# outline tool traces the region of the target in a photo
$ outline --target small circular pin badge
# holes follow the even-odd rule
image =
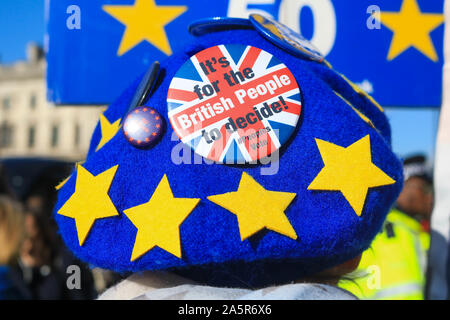
[[[139,106],[129,112],[126,117],[123,124],[123,132],[125,137],[130,144],[136,147],[141,147],[143,148],[148,147],[155,143],[162,135],[164,126],[164,121],[161,115],[153,108],[146,106]]]
[[[268,40],[277,46],[297,56],[319,62],[324,62],[324,57],[315,46],[301,35],[285,25],[265,16],[258,14],[251,14],[249,19],[259,33]]]
[[[300,88],[293,74],[282,62],[270,53],[256,47],[238,44],[226,44],[208,48],[193,55],[177,72],[171,82],[167,98],[169,120],[175,132],[182,142],[189,146],[199,155],[215,162],[229,164],[240,164],[251,163],[268,156],[283,146],[295,131],[302,109]]]
[[[208,33],[226,30],[237,29],[246,29],[253,28],[252,23],[247,19],[240,18],[220,17],[212,17],[214,18],[209,18],[198,20],[189,25],[188,30],[192,35],[197,36],[203,35]]]

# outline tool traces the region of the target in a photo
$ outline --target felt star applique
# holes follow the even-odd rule
[[[156,246],[157,246],[181,259],[180,226],[187,217],[194,209],[200,201],[200,199],[190,198],[178,198],[174,197],[166,175],[164,175],[149,201],[143,204],[124,210],[125,215],[128,217],[137,229],[136,238],[131,258],[131,262],[137,259]]]
[[[70,178],[72,175],[71,173],[70,175],[58,184],[55,188],[55,190],[59,191],[67,182]],[[78,166],[83,164],[85,162],[83,161],[79,161],[78,163],[77,161],[74,167],[75,171],[78,167]]]
[[[354,91],[355,91],[360,95],[364,96],[367,99],[374,105],[378,108],[378,110],[384,113],[384,110],[378,102],[370,95],[359,86],[354,83],[350,80],[344,75],[343,74],[339,74],[341,77],[343,79],[352,87]]]
[[[209,200],[228,210],[237,216],[241,238],[242,241],[250,237],[265,228],[281,234],[293,239],[297,239],[297,235],[284,212],[296,195],[295,193],[272,191],[267,190],[246,173],[244,171],[237,191],[218,195],[208,196]]]
[[[340,191],[358,216],[361,216],[365,201],[369,188],[377,187],[394,184],[396,182],[371,162],[371,153],[370,136],[368,135],[345,148],[319,139],[315,139],[325,165],[308,187],[308,190]]]
[[[371,126],[372,128],[376,129],[371,120],[361,112],[353,106],[350,102],[335,91],[333,91],[335,94],[349,106],[350,106],[355,113],[365,122]]]
[[[69,176],[59,183],[55,188],[55,190],[59,191],[66,183],[69,179],[71,176],[70,174]]]
[[[121,56],[141,42],[146,40],[167,55],[172,53],[171,49],[164,27],[187,10],[187,6],[159,6],[155,4],[154,0],[136,0],[134,5],[104,5],[102,9],[126,26],[117,54]]]
[[[425,13],[421,12],[416,0],[404,0],[400,12],[381,12],[379,21],[394,32],[387,59],[390,61],[394,59],[411,47],[415,48],[434,62],[438,62],[438,56],[431,38],[430,33],[439,26],[444,23],[444,16],[440,13]]]
[[[76,227],[80,246],[83,245],[93,225],[97,219],[115,216],[119,215],[115,207],[108,194],[112,182],[118,167],[117,165],[95,176],[94,176],[82,166],[78,164],[75,191],[62,207],[58,210],[58,214],[75,219]]]
[[[101,134],[102,136],[100,141],[96,149],[97,152],[100,149],[116,135],[121,126],[120,121],[122,119],[119,119],[113,123],[110,123],[108,119],[102,114],[101,113],[100,118]]]

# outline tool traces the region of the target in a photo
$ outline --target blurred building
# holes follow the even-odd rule
[[[18,62],[12,65],[0,65],[0,157],[42,157],[57,158],[74,161],[83,159],[87,152],[91,135],[96,124],[103,107],[73,106],[56,106],[46,101],[46,89],[45,72],[46,64],[42,48],[30,43],[27,48],[27,61]]]

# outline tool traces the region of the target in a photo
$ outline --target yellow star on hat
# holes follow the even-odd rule
[[[295,193],[272,191],[267,190],[246,173],[244,171],[237,191],[228,193],[210,196],[207,198],[211,201],[228,210],[237,216],[241,238],[242,242],[264,228],[277,232],[293,239],[297,239],[297,235],[284,212],[296,195]]]
[[[70,175],[58,184],[55,188],[55,190],[59,191],[67,182],[70,178],[72,175],[71,173]],[[85,162],[83,161],[79,161],[78,163],[77,161],[74,167],[75,171],[78,167],[78,166],[83,164]]]
[[[172,53],[171,49],[164,27],[187,10],[187,6],[157,6],[153,0],[136,0],[134,5],[104,5],[102,9],[126,26],[117,54],[120,56],[122,55],[143,41],[147,41],[167,55]]]
[[[370,136],[368,135],[346,148],[334,144],[317,138],[316,142],[325,165],[308,187],[308,190],[340,191],[358,216],[361,216],[368,190],[370,188],[394,184],[396,182],[374,164],[372,163],[371,154]]]
[[[334,93],[342,100],[348,105],[349,105],[352,109],[359,117],[373,128],[376,129],[371,120],[366,116],[359,110],[353,106],[350,102],[337,92],[333,90]]]
[[[430,35],[430,33],[444,22],[444,18],[443,14],[433,13],[425,13],[421,12],[416,0],[404,0],[400,12],[381,12],[379,19],[381,23],[394,32],[387,59],[390,61],[394,59],[411,47],[415,48],[434,62],[438,62],[438,56]]]
[[[100,116],[101,135],[101,139],[96,149],[97,152],[100,149],[116,135],[121,126],[120,121],[122,119],[119,119],[113,123],[111,123],[102,113]]]
[[[78,164],[76,181],[75,192],[58,211],[58,214],[75,219],[76,226],[80,247],[84,244],[88,234],[94,223],[97,219],[115,216],[119,215],[108,194],[112,181],[119,165],[117,165],[95,176],[94,176],[82,166]]]
[[[178,198],[174,197],[166,175],[164,175],[149,201],[143,204],[124,210],[125,215],[129,218],[136,228],[138,229],[132,254],[131,261],[134,261],[156,246],[157,246],[181,259],[180,226],[187,217],[197,205],[201,199],[189,198]]]

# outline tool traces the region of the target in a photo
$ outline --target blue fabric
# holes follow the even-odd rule
[[[146,104],[160,112],[168,124],[164,136],[152,149],[144,150],[135,148],[127,142],[121,131],[99,151],[94,151],[101,137],[99,124],[94,131],[88,156],[83,166],[94,176],[118,164],[118,169],[109,192],[120,216],[96,220],[84,245],[79,247],[75,221],[56,213],[74,192],[76,177],[75,172],[60,191],[55,208],[55,217],[64,241],[77,257],[96,266],[121,272],[163,269],[174,269],[193,278],[206,278],[204,282],[214,285],[241,286],[258,286],[287,282],[339,264],[356,256],[367,248],[381,227],[386,215],[402,188],[402,165],[391,150],[389,125],[386,116],[365,98],[358,94],[338,75],[324,64],[300,59],[280,49],[264,39],[255,30],[235,30],[208,34],[200,37],[182,51],[161,62],[162,80]],[[261,165],[231,166],[217,164],[174,164],[171,160],[171,153],[182,148],[168,121],[166,97],[170,81],[176,72],[191,55],[211,46],[234,43],[256,46],[272,54],[284,63],[294,75],[302,92],[303,114],[295,134],[282,149],[278,173],[274,175],[261,175]],[[396,181],[393,185],[370,189],[362,215],[358,217],[340,192],[307,191],[307,187],[323,167],[323,162],[315,141],[315,137],[346,147],[367,135],[370,135],[373,163]],[[130,259],[137,230],[122,210],[147,202],[164,174],[167,175],[175,197],[198,198],[203,199],[180,227],[182,260],[156,247],[132,263]],[[207,200],[208,196],[237,190],[243,170],[268,190],[293,192],[298,195],[285,213],[299,237],[296,241],[273,231],[263,231],[257,236],[241,242],[236,216],[223,208]],[[104,114],[112,122],[124,116],[140,78],[138,78]],[[365,123],[333,90],[338,92],[371,120],[378,130]],[[184,147],[184,152],[189,151],[189,147]],[[195,160],[191,152],[191,163]]]

